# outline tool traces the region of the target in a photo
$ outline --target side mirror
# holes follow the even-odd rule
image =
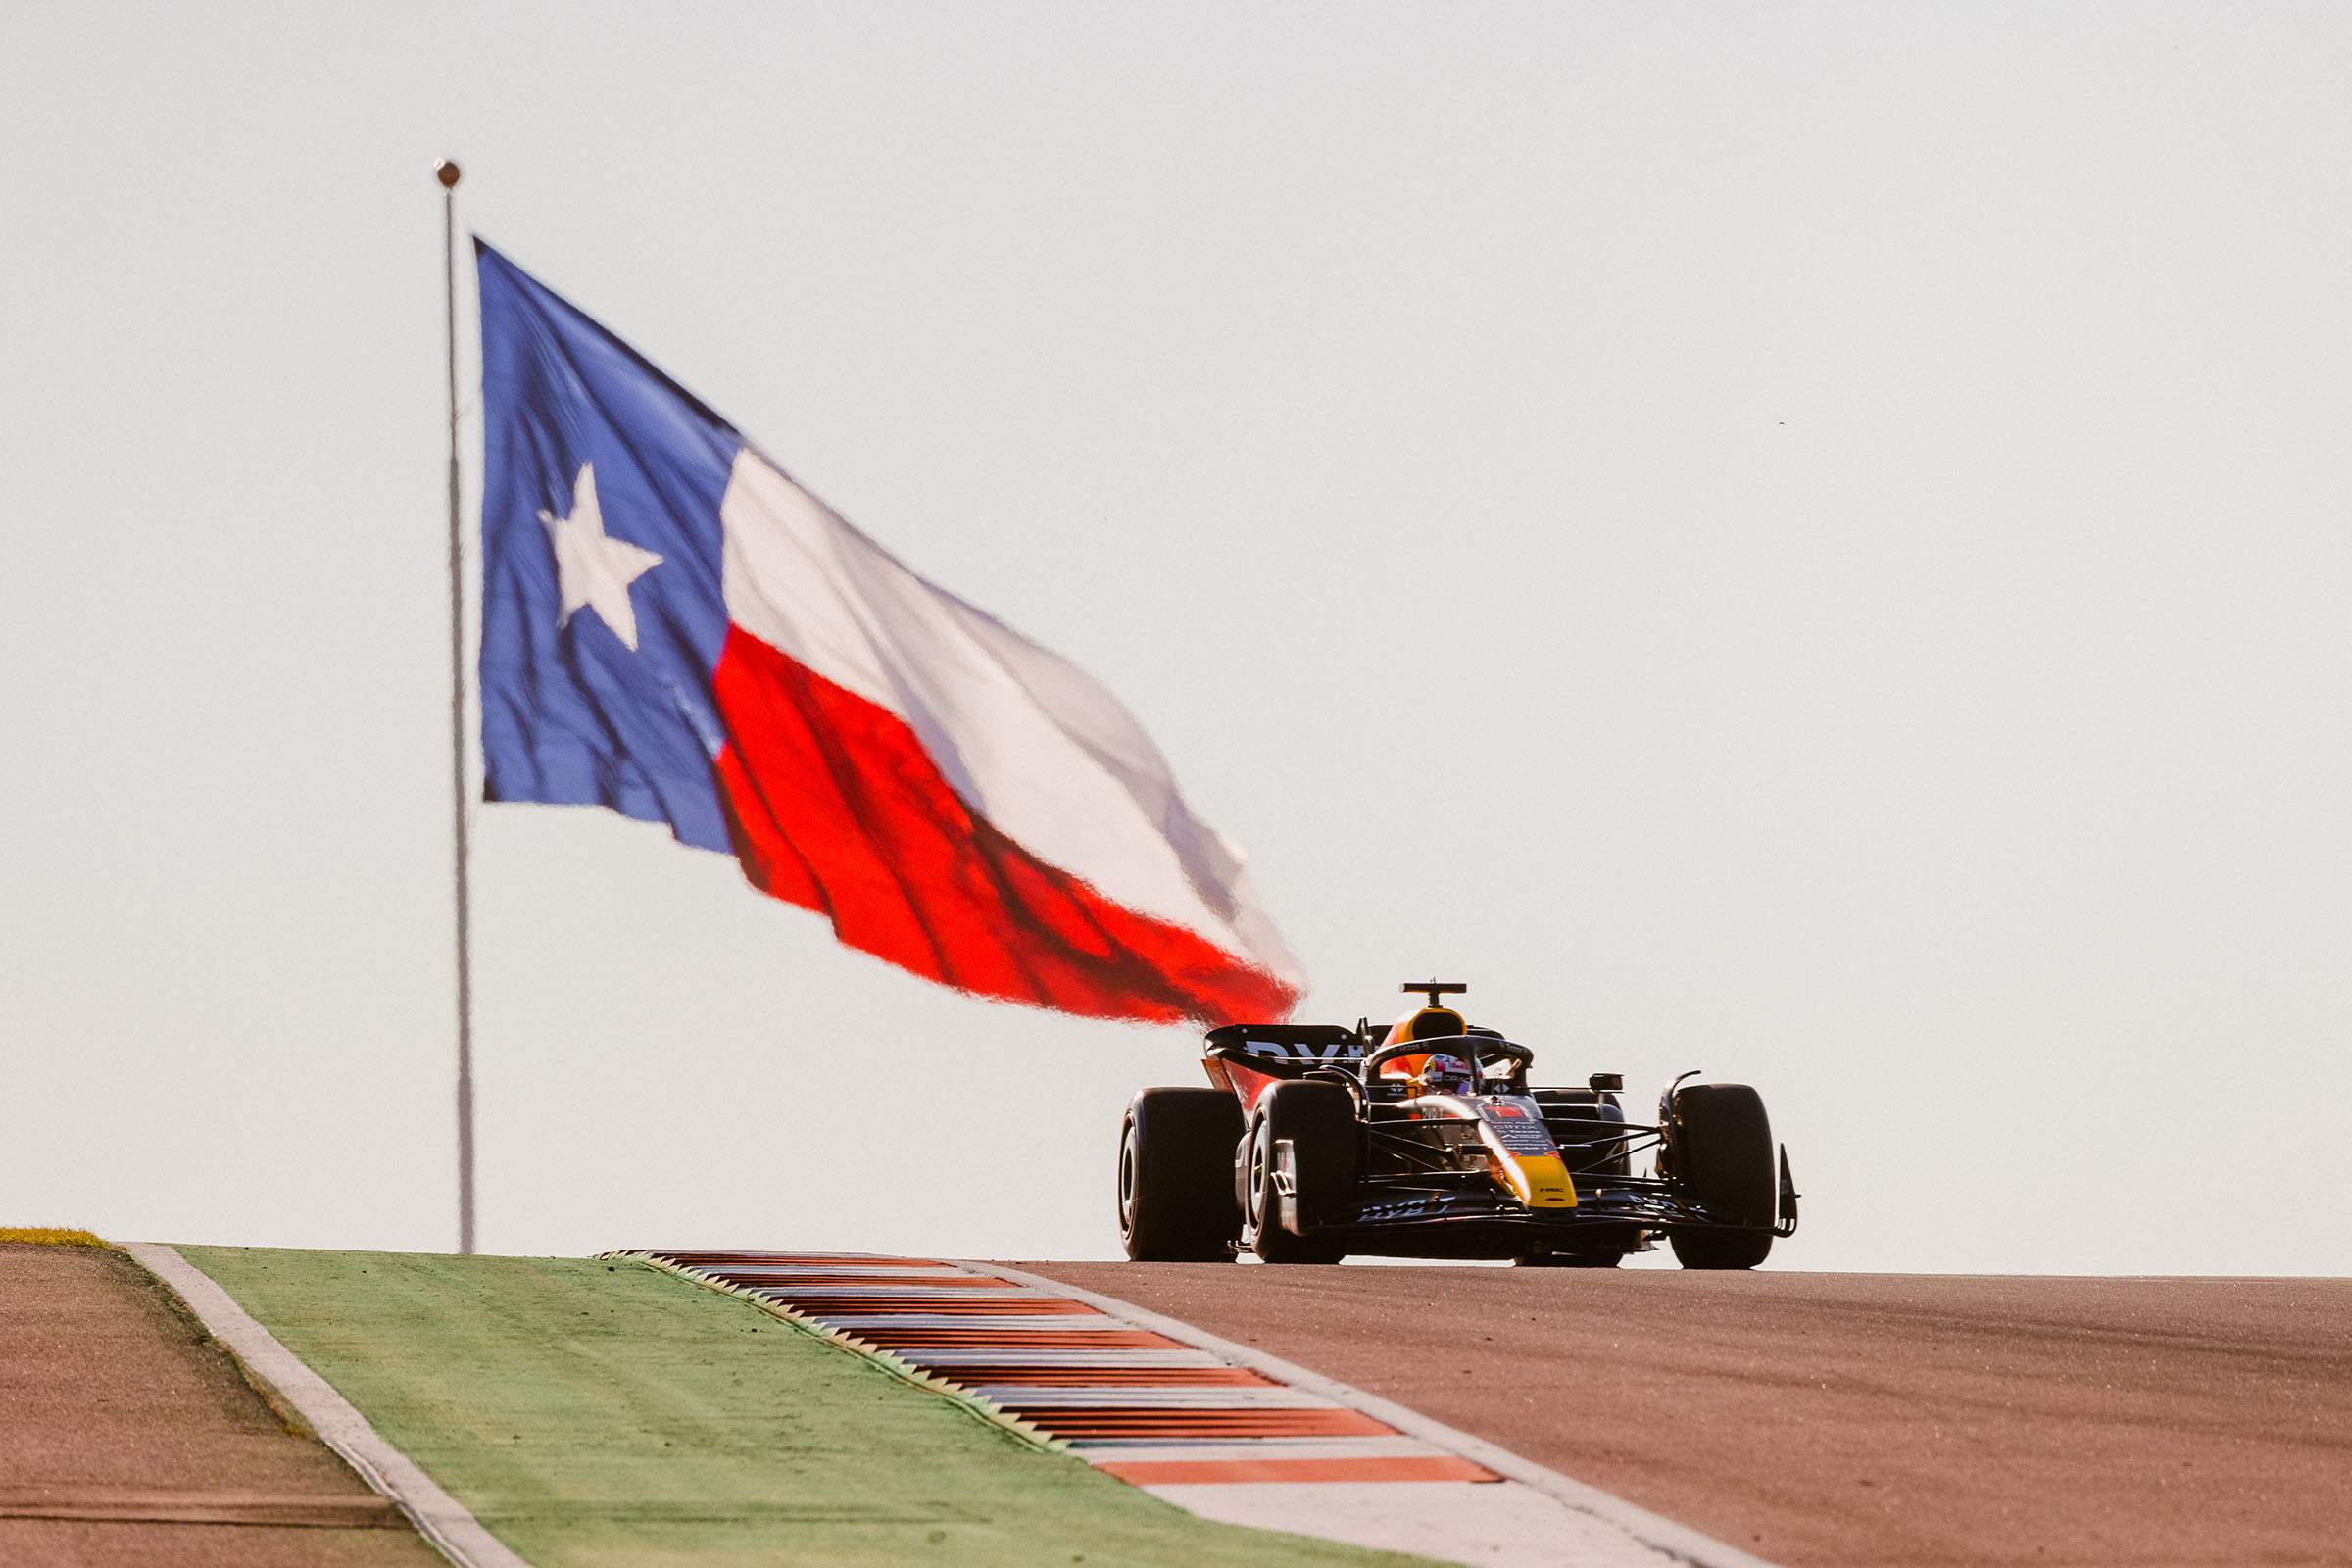
[[[1589,1087],[1596,1093],[1611,1093],[1622,1092],[1624,1085],[1623,1074],[1613,1073],[1594,1073],[1589,1077]]]

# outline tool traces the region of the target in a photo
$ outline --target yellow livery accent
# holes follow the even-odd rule
[[[1495,1173],[1522,1202],[1533,1208],[1563,1208],[1578,1206],[1573,1184],[1562,1160],[1555,1154],[1515,1155],[1506,1150],[1494,1147],[1493,1165]]]

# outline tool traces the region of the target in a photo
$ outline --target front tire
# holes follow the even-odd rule
[[[1266,1263],[1335,1264],[1345,1256],[1345,1245],[1326,1233],[1296,1234],[1281,1226],[1274,1145],[1286,1139],[1292,1144],[1297,1181],[1298,1210],[1306,1223],[1350,1194],[1357,1182],[1358,1137],[1353,1097],[1344,1085],[1297,1079],[1274,1085],[1264,1096],[1250,1145],[1248,1182],[1254,1251]]]
[[[1682,1193],[1720,1222],[1751,1229],[1671,1231],[1668,1239],[1680,1264],[1687,1269],[1748,1269],[1764,1262],[1772,1248],[1778,1192],[1774,1143],[1764,1105],[1755,1090],[1741,1084],[1688,1085],[1674,1093],[1667,1121],[1672,1174]]]
[[[1118,1217],[1126,1256],[1135,1261],[1231,1261],[1240,1236],[1242,1215],[1234,1198],[1230,1174],[1231,1152],[1243,1133],[1241,1108],[1231,1092],[1213,1089],[1154,1088],[1137,1094],[1123,1120],[1118,1169]]]

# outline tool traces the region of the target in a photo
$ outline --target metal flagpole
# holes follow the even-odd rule
[[[448,552],[451,621],[451,723],[453,775],[458,1039],[457,1087],[459,1215],[459,1253],[475,1252],[474,1136],[470,998],[470,923],[468,870],[468,823],[465,733],[464,610],[459,432],[454,193],[463,173],[457,163],[442,160],[435,172],[444,192],[449,462],[448,476]]]

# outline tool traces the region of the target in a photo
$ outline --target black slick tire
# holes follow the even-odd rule
[[[1729,1084],[1687,1085],[1674,1093],[1667,1121],[1673,1178],[1683,1194],[1722,1223],[1755,1228],[1740,1230],[1673,1230],[1668,1238],[1679,1262],[1688,1269],[1748,1269],[1764,1262],[1772,1248],[1778,1190],[1775,1146],[1761,1097],[1749,1086]]]
[[[1244,1132],[1241,1108],[1232,1092],[1214,1089],[1153,1088],[1138,1093],[1123,1119],[1118,1167],[1118,1218],[1126,1256],[1135,1261],[1231,1261],[1241,1233],[1242,1214],[1236,1202],[1231,1176],[1232,1152]]]
[[[1275,1144],[1289,1139],[1295,1159],[1298,1212],[1309,1221],[1348,1195],[1357,1182],[1359,1140],[1353,1096],[1341,1084],[1299,1080],[1275,1084],[1261,1099],[1250,1145],[1247,1187],[1256,1254],[1266,1263],[1334,1264],[1345,1256],[1344,1243],[1324,1233],[1296,1234],[1282,1227],[1275,1184]]]

